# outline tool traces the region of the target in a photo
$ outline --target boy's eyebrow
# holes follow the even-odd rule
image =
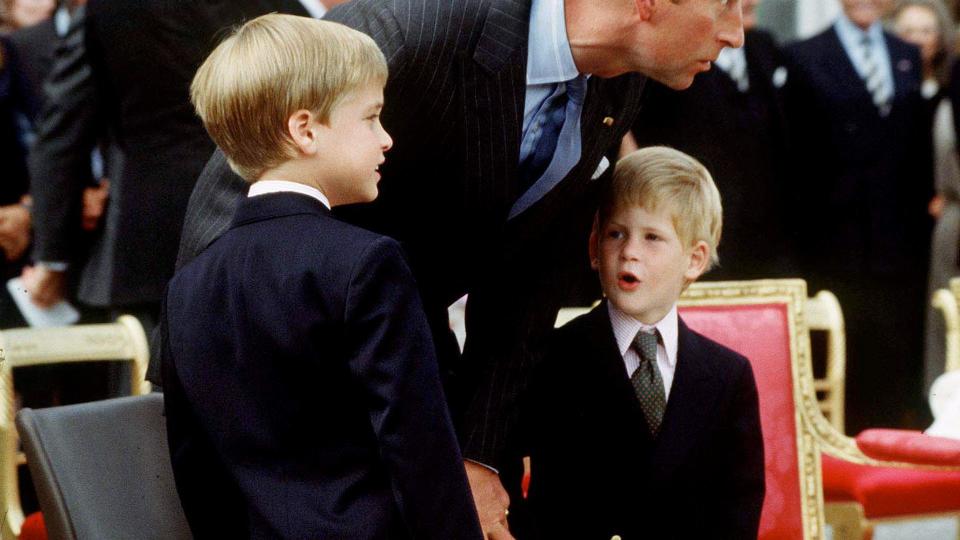
[[[368,108],[369,111],[373,111],[382,110],[384,103],[383,101],[378,101],[378,102],[371,104]]]

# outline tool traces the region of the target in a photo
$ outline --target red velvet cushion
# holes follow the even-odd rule
[[[47,540],[48,538],[47,533],[42,515],[40,512],[35,512],[27,516],[22,526],[19,538],[21,540]]]
[[[826,502],[856,501],[860,503],[867,518],[878,518],[957,511],[960,507],[960,472],[953,472],[921,470],[853,464],[827,455],[822,455],[824,498]]]
[[[857,445],[866,455],[879,460],[898,461],[927,465],[948,466],[960,466],[960,440],[926,435],[918,431],[890,429],[870,429],[862,432],[856,438]]]
[[[746,356],[750,361],[757,381],[765,454],[766,494],[762,511],[759,535],[759,539],[803,538],[801,484],[798,460],[788,318],[787,306],[783,302],[755,305],[695,307],[682,307],[679,314],[690,328]]]

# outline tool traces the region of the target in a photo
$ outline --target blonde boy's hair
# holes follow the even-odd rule
[[[616,209],[625,207],[638,206],[653,213],[665,208],[670,214],[679,238],[687,248],[702,240],[709,246],[709,270],[719,262],[717,252],[722,230],[722,208],[720,195],[708,170],[696,159],[684,153],[668,147],[656,146],[634,151],[618,161],[611,184],[603,196],[598,213],[598,226],[603,229]]]
[[[350,92],[370,84],[384,85],[387,79],[387,65],[383,54],[369,36],[340,24],[290,15],[268,14],[249,21],[227,38],[214,50],[197,71],[191,86],[191,99],[211,138],[224,152],[232,169],[247,181],[254,181],[265,171],[296,157],[297,150],[287,130],[288,119],[297,110],[309,110],[326,124],[332,112]]]

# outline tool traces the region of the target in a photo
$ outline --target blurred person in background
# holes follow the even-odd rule
[[[880,20],[886,8],[886,0],[842,0],[843,11],[834,24],[818,35],[786,47],[789,76],[784,97],[791,128],[792,172],[796,175],[790,185],[801,264],[811,292],[826,288],[836,293],[844,312],[848,343],[847,428],[853,434],[867,427],[888,426],[921,427],[926,406],[921,402],[921,362],[917,351],[922,349],[929,240],[931,221],[926,209],[932,195],[930,130],[921,93],[922,65],[919,50],[883,29]]]
[[[631,130],[639,146],[667,145],[694,156],[711,171],[723,200],[724,239],[719,248],[720,265],[705,276],[709,280],[770,278],[796,275],[792,246],[787,236],[785,199],[787,135],[781,92],[788,76],[782,52],[769,33],[756,28],[756,10],[759,0],[743,0],[741,4],[745,35],[743,48],[724,48],[711,71],[699,75],[688,90],[678,91],[654,81],[648,81],[644,93],[643,106]]]
[[[919,47],[921,56],[923,81],[921,91],[926,105],[925,118],[929,126],[933,156],[933,176],[936,193],[929,203],[929,213],[936,221],[932,234],[927,299],[935,290],[948,286],[949,279],[960,274],[960,267],[957,263],[957,247],[960,242],[960,163],[957,152],[957,132],[954,120],[954,107],[949,96],[955,92],[952,86],[956,41],[955,24],[942,0],[904,0],[898,3],[893,14],[893,29],[902,39]],[[942,315],[928,305],[925,332],[924,390],[928,390],[936,377],[943,373],[945,362],[945,330]]]
[[[0,31],[7,32],[35,25],[50,17],[56,5],[55,0],[0,0]]]

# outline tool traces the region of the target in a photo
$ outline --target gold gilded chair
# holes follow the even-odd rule
[[[824,522],[818,441],[812,424],[816,418],[821,418],[814,391],[807,326],[802,320],[806,301],[806,285],[801,279],[695,283],[686,290],[680,301],[680,316],[690,328],[746,356],[751,361],[758,388],[765,453],[766,495],[761,516],[759,539],[799,538],[810,539],[823,538]]]
[[[867,430],[854,438],[845,436],[835,423],[821,416],[812,422],[822,453],[823,483],[826,521],[834,528],[834,538],[840,540],[869,539],[876,524],[905,520],[939,517],[960,517],[960,442],[928,436],[916,431],[876,429]],[[960,317],[955,296],[944,289],[934,293],[931,304],[944,313],[947,330],[947,365],[956,367],[960,353]],[[834,297],[830,310],[836,310],[842,322],[841,308]],[[827,332],[838,334],[842,344],[843,324]],[[813,327],[818,314],[800,319]]]
[[[845,388],[846,354],[845,331],[843,315],[837,298],[831,291],[821,290],[814,296],[807,299],[805,309],[805,320],[811,333],[815,331],[824,333],[826,340],[824,377],[814,379],[814,388],[817,393],[819,406],[822,413],[839,432],[845,433]]]
[[[945,372],[960,369],[960,277],[950,279],[949,290],[941,289],[934,292],[931,304],[943,314],[945,326]]]
[[[0,505],[4,516],[0,536],[5,540],[18,538],[24,521],[17,479],[17,467],[25,462],[15,427],[16,406],[13,379],[13,369],[28,366],[95,361],[126,361],[132,363],[131,386],[133,395],[141,395],[150,392],[150,384],[144,380],[149,356],[149,349],[143,328],[136,318],[124,314],[115,323],[71,326],[59,328],[25,328],[0,331],[0,396],[2,403],[0,414]]]

